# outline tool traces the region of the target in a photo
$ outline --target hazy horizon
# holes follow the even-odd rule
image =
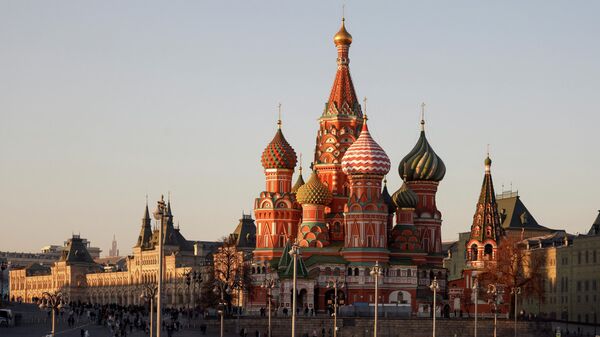
[[[80,2],[5,1],[0,3],[0,145],[0,213],[0,251],[38,251],[44,245],[61,244],[75,232],[107,253],[115,233],[122,256],[130,253],[137,239],[147,195],[152,209],[157,199],[171,192],[175,220],[188,240],[215,240],[233,231],[242,213],[251,213],[254,199],[265,187],[260,155],[276,131],[277,103],[283,103],[283,132],[297,153],[303,153],[305,169],[313,155],[319,117],[329,94],[336,70],[336,51],[331,39],[340,26],[341,2],[193,2],[120,1]],[[387,184],[391,194],[401,185],[397,164],[413,147],[419,135],[419,104],[426,102],[426,137],[448,168],[436,200],[443,217],[442,241],[456,240],[458,232],[469,231],[483,177],[486,146],[490,144],[495,191],[515,189],[540,225],[586,234],[600,209],[597,189],[600,179],[598,145],[600,70],[599,20],[600,3],[545,1],[486,3],[467,1],[421,3],[389,1],[370,3],[346,1],[346,25],[354,40],[350,50],[350,68],[358,97],[368,96],[369,131],[393,161]]]

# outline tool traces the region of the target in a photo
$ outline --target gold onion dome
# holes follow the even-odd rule
[[[313,171],[308,181],[298,189],[296,196],[296,200],[301,204],[305,204],[326,205],[330,203],[332,199],[332,194],[328,189],[320,180],[317,175],[315,171]]]
[[[350,45],[352,42],[352,37],[350,33],[346,30],[344,22],[345,22],[345,18],[342,18],[342,24],[340,30],[335,34],[333,39],[336,46],[341,45]]]
[[[413,191],[404,183],[403,183],[399,190],[397,190],[391,197],[394,204],[397,208],[416,208],[418,200],[417,194]]]
[[[261,157],[261,162],[264,169],[294,169],[297,163],[297,159],[295,151],[287,141],[284,136],[280,128],[279,127],[272,141],[266,147]]]
[[[399,173],[401,177],[406,177],[407,181],[429,181],[438,182],[442,180],[446,172],[446,168],[441,158],[436,154],[427,140],[425,135],[425,131],[421,130],[420,136],[416,144],[409,154],[402,159],[399,165]]]
[[[490,159],[489,154],[484,161],[484,165],[487,166],[491,166],[492,162],[491,157]]]

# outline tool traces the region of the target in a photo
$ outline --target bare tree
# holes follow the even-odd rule
[[[246,292],[250,294],[252,283],[250,269],[250,258],[247,253],[237,248],[235,241],[230,237],[226,237],[222,239],[222,244],[214,255],[213,270],[214,268],[214,281],[212,283],[213,287],[220,283],[230,291],[223,295],[228,304],[228,307],[231,308],[232,295],[241,296],[240,293]]]
[[[482,286],[485,287],[489,284],[495,284],[504,289],[505,293],[504,298],[510,298],[510,315],[514,315],[514,296],[510,296],[511,291],[517,288],[522,288],[522,297],[535,297],[539,301],[543,300],[544,295],[543,276],[541,269],[543,265],[542,257],[538,254],[532,254],[523,247],[517,239],[504,236],[498,247],[495,261],[486,264],[482,273],[479,278]]]

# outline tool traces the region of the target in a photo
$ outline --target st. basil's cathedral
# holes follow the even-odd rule
[[[332,300],[334,290],[327,287],[329,280],[338,279],[346,286],[337,293],[349,311],[374,302],[374,277],[369,274],[376,262],[383,266],[383,274],[379,281],[379,302],[386,306],[395,307],[394,311],[408,313],[428,313],[433,294],[429,287],[433,278],[437,278],[443,294],[446,286],[441,237],[442,216],[436,205],[436,194],[439,183],[444,177],[446,169],[442,159],[436,154],[426,138],[424,122],[422,118],[420,136],[414,147],[398,164],[398,172],[404,183],[390,196],[385,178],[392,165],[386,153],[377,143],[369,131],[366,114],[358,101],[349,69],[349,50],[353,40],[343,21],[333,40],[337,50],[337,71],[330,95],[319,121],[314,157],[309,178],[305,183],[294,148],[285,139],[280,119],[275,135],[262,154],[261,161],[266,179],[266,187],[255,201],[256,237],[252,263],[253,283],[259,285],[267,278],[278,279],[279,283],[273,293],[280,307],[291,308],[293,263],[289,253],[293,242],[297,242],[302,253],[297,263],[297,289],[299,310],[325,310]],[[255,286],[248,305],[254,307],[265,306],[266,290]],[[295,168],[299,171],[293,184]]]

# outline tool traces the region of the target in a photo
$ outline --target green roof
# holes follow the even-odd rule
[[[342,256],[336,255],[313,255],[306,259],[305,265],[308,267],[312,266],[316,264],[342,264],[346,265],[348,262]]]

